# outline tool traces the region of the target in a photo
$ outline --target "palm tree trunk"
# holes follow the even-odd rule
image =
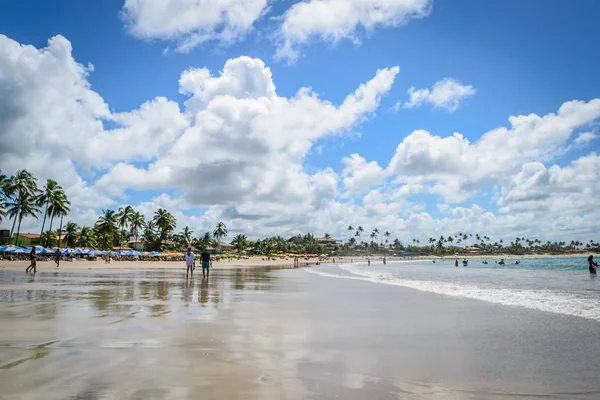
[[[18,244],[18,241],[20,232],[20,228],[22,220],[22,217],[19,218],[18,230],[17,228],[16,242],[15,246],[19,245]]]
[[[12,241],[12,237],[14,232],[15,226],[17,219],[18,216],[16,214],[15,216],[11,230],[10,237]],[[17,239],[15,236],[15,246],[16,244]]]
[[[47,217],[47,213],[49,202],[50,201],[47,201],[45,210],[44,215],[43,222],[40,234],[40,243],[38,244],[42,245],[41,241],[41,237],[42,237],[44,231],[45,223]]]
[[[54,215],[51,216],[51,217],[49,229],[50,233],[52,231],[52,227]],[[44,243],[44,247],[46,247],[46,244],[48,243]]]
[[[62,227],[63,221],[63,215],[61,215],[59,231],[58,232],[58,246],[56,247],[60,248],[61,240]]]

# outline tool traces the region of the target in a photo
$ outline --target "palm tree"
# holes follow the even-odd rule
[[[8,212],[11,217],[18,221],[18,225],[17,232],[15,240],[15,245],[18,245],[20,230],[21,225],[23,218],[31,216],[37,219],[37,215],[40,211],[36,206],[36,201],[34,195],[27,191],[23,191],[19,196],[9,203]]]
[[[242,234],[237,234],[233,239],[231,243],[237,251],[238,255],[246,248],[247,244],[247,238],[246,236]]]
[[[45,226],[46,219],[48,215],[48,209],[51,202],[54,202],[58,192],[62,190],[62,189],[57,182],[51,179],[48,179],[45,186],[42,189],[42,190],[37,197],[37,206],[44,206],[44,213],[42,227],[40,233],[40,237],[43,234]],[[40,244],[45,243],[40,240]]]
[[[227,236],[227,229],[226,225],[222,222],[218,222],[214,231],[213,232],[213,237],[218,241],[222,240],[220,239]]]
[[[58,218],[60,215],[60,226],[58,232],[58,246],[60,249],[62,231],[63,217],[69,213],[71,204],[64,193],[62,191],[53,210],[53,217],[55,214]]]
[[[159,237],[160,245],[162,246],[168,235],[175,229],[176,225],[176,221],[175,217],[166,210],[161,208],[159,208],[154,215],[154,222],[159,230],[160,232]]]
[[[135,236],[136,243],[137,243],[139,234],[139,231],[143,228],[145,224],[145,220],[143,216],[140,212],[135,211],[131,215],[129,222],[129,226],[132,234],[136,235]]]
[[[66,248],[67,247],[75,247],[78,238],[79,232],[79,227],[75,222],[71,221],[70,221],[66,224],[65,229],[65,235],[64,240]]]
[[[9,179],[0,169],[0,222],[2,222],[3,218],[7,216],[8,215],[6,209],[8,205],[8,196],[5,192],[5,188],[9,181]]]
[[[351,237],[352,235],[352,231],[353,233],[354,229],[350,224],[347,229],[347,230],[349,233],[349,241]]]
[[[388,231],[385,231],[383,235],[384,235],[385,239],[386,247],[389,242],[389,238],[391,235],[392,234]]]
[[[364,228],[362,226],[358,226],[358,228],[356,230],[358,234],[359,241],[361,241],[361,236],[364,231]]]
[[[378,237],[379,233],[378,227],[377,229],[376,227],[373,231],[373,232],[375,235],[375,239]]]
[[[80,231],[76,240],[76,245],[83,248],[87,248],[94,247],[95,241],[93,229],[91,227],[83,226]]]
[[[201,248],[205,249],[211,247],[212,245],[216,245],[216,241],[213,238],[210,232],[205,232],[205,234],[201,237],[197,239],[197,244],[199,244]]]
[[[120,229],[123,230],[129,225],[131,220],[134,213],[134,212],[133,208],[129,205],[127,205],[127,206],[119,208],[117,216],[119,223]]]
[[[106,250],[111,248],[111,239],[113,238],[118,226],[118,220],[117,215],[115,211],[110,209],[105,209],[107,210],[102,210],[103,214],[97,221],[95,227],[97,232],[100,237],[99,245],[102,250]]]
[[[193,233],[188,226],[185,226],[182,233],[182,237],[184,238],[188,245],[188,246],[191,244],[192,240],[192,235]]]
[[[4,188],[3,190],[6,197],[16,197],[12,204],[14,209],[14,203],[26,205],[38,194],[37,179],[32,174],[25,170],[20,170],[4,184]],[[14,218],[10,234],[12,238],[17,220],[19,216],[19,213],[13,215],[8,211],[10,215]],[[24,196],[28,196],[28,198],[25,202]],[[31,206],[35,209],[35,204]],[[10,203],[7,207],[11,207]]]
[[[52,230],[52,226],[54,218],[62,216],[68,213],[70,204],[65,193],[62,189],[57,188],[54,194],[50,199],[48,210],[48,214],[50,215],[50,223],[49,230]]]
[[[40,243],[44,243],[46,247],[53,247],[56,245],[57,239],[57,233],[58,232],[54,231],[46,230],[40,237]]]

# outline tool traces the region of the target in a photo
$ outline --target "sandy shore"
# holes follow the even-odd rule
[[[133,268],[152,269],[186,269],[183,261],[113,261],[109,265],[101,260],[93,261],[77,260],[72,262],[66,261],[61,261],[59,269],[129,269]],[[293,266],[294,262],[292,258],[284,259],[267,260],[267,258],[253,257],[248,259],[227,259],[213,262],[213,268],[218,269],[275,266]],[[528,255],[518,256],[505,254],[467,257],[470,258],[499,260],[503,258],[506,260],[532,258],[568,258],[585,257],[590,254],[600,260],[600,254],[592,253],[579,254],[555,255],[546,254],[538,255]],[[334,257],[319,261],[315,258],[299,260],[302,267],[320,264],[335,263],[365,262],[369,259],[374,262],[381,261],[380,255],[370,257]],[[387,257],[388,261],[401,260],[423,260],[464,258],[464,256],[446,256],[442,257],[432,256],[416,256],[412,257]],[[29,265],[29,261],[16,261],[0,260],[0,268],[23,270]],[[53,261],[38,261],[38,270],[56,270],[55,265]]]
[[[93,269],[42,269],[33,277],[12,268],[0,269],[0,398],[5,399],[290,399],[524,399],[534,397],[558,399],[597,399],[600,395],[597,367],[600,358],[599,323],[591,320],[426,293],[398,287],[345,279],[327,278],[310,273],[310,269],[244,268],[215,268],[209,279],[186,280],[182,270],[137,268],[106,269],[99,266]]]

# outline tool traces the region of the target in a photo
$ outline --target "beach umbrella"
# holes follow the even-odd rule
[[[101,252],[96,250],[91,250],[86,254],[90,256],[95,256],[101,254]]]
[[[142,253],[140,253],[140,252],[136,250],[132,250],[131,253],[131,255],[138,256],[142,255]]]
[[[5,246],[0,246],[0,252],[8,252],[13,251],[19,249],[23,249],[22,247],[13,245],[7,245]]]
[[[67,255],[73,252],[74,250],[71,248],[67,248],[61,252],[61,254],[66,255]]]

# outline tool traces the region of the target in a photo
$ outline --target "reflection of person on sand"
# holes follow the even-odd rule
[[[204,276],[208,277],[209,275],[211,265],[212,267],[212,262],[210,258],[210,253],[206,250],[208,249],[204,249],[201,254],[201,258],[202,268],[203,278]]]
[[[193,276],[193,269],[195,260],[195,256],[193,252],[191,251],[191,247],[188,247],[187,251],[185,255],[186,267],[186,279],[191,271],[192,278]]]
[[[596,262],[594,262],[593,255],[590,255],[588,258],[589,270],[590,274],[596,274],[596,268],[598,267],[598,263]]]
[[[32,247],[30,254],[30,264],[26,269],[27,274],[31,269],[35,273],[37,272],[36,265],[36,256],[35,247]]]

